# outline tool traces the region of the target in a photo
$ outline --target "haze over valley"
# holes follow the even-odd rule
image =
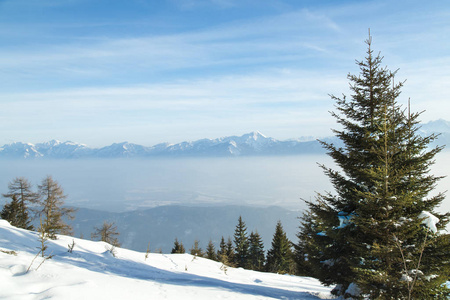
[[[14,177],[25,176],[36,186],[48,174],[58,181],[68,197],[65,201],[67,205],[81,208],[70,223],[73,227],[75,236],[89,236],[95,226],[100,226],[103,220],[115,221],[121,233],[120,239],[124,247],[145,252],[147,242],[151,243],[152,250],[159,249],[167,253],[172,247],[173,240],[176,236],[190,248],[195,239],[199,239],[203,248],[210,238],[218,246],[220,236],[232,235],[238,216],[242,214],[250,231],[257,230],[261,235],[268,250],[276,221],[281,220],[289,238],[295,242],[299,224],[298,218],[306,207],[302,199],[313,200],[317,192],[333,191],[331,184],[317,163],[333,166],[331,159],[326,154],[313,155],[193,158],[97,159],[2,160],[3,172],[0,173],[1,193],[7,192],[7,185]],[[432,172],[437,175],[446,175],[450,159],[450,151],[438,153]],[[450,185],[450,177],[445,177],[439,183],[435,192],[447,190]],[[440,210],[450,211],[450,200],[448,196]],[[1,198],[1,205],[5,204],[5,198]]]
[[[333,162],[326,154],[318,142],[310,138],[301,138],[279,141],[256,132],[245,135],[170,144],[164,144],[166,150],[155,155],[148,155],[158,146],[148,147],[136,145],[127,148],[124,142],[94,150],[82,144],[57,142],[42,144],[47,147],[23,143],[10,144],[0,147],[0,155],[3,171],[0,175],[0,192],[6,192],[8,183],[14,178],[24,176],[36,185],[47,175],[51,175],[60,183],[68,197],[66,204],[74,206],[116,212],[127,211],[164,205],[229,205],[278,206],[291,210],[301,210],[305,207],[303,199],[308,200],[313,199],[317,192],[332,191],[332,186],[318,164],[333,167]],[[442,134],[433,145],[444,145],[449,143],[450,125],[448,121],[438,120],[423,125],[419,132],[426,135],[433,133]],[[446,175],[446,167],[450,161],[448,148],[437,155],[437,162],[431,169],[438,175]],[[438,185],[438,190],[445,191],[449,185],[449,178],[444,178]],[[89,149],[85,158],[75,155],[84,149]],[[328,141],[335,142],[332,138],[324,138]],[[228,151],[231,144],[233,151]]]
[[[314,196],[314,191],[329,189],[330,185],[316,162],[330,163],[330,160],[324,155],[306,155],[304,156],[270,157],[214,158],[107,159],[93,160],[14,160],[2,162],[4,171],[0,175],[0,179],[3,184],[0,188],[2,192],[6,192],[8,182],[15,177],[22,176],[26,177],[34,184],[38,184],[47,175],[52,175],[61,185],[68,196],[66,204],[76,206],[116,212],[173,204],[192,205],[223,205],[234,204],[264,206],[276,205],[296,210],[303,208],[303,202],[300,198],[309,199]]]

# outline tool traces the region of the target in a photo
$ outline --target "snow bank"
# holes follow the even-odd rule
[[[46,261],[38,268],[43,259],[39,257],[31,264],[38,251],[38,233],[12,227],[5,220],[0,220],[0,298],[11,299],[174,299],[331,299],[330,288],[322,286],[317,280],[311,278],[265,273],[233,268],[224,269],[220,263],[186,254],[158,254],[152,253],[146,258],[144,253],[118,248],[111,253],[109,244],[79,239],[60,235],[58,240],[48,242],[47,255],[52,254],[53,258]],[[72,254],[68,252],[68,244],[75,243]],[[30,265],[30,271],[26,272]]]

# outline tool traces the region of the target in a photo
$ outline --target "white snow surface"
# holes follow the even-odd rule
[[[119,248],[115,249],[115,258],[108,250],[111,246],[103,242],[96,242],[59,235],[57,240],[49,240],[46,255],[53,255],[52,259],[45,260],[39,268],[43,259],[39,256],[32,262],[39,250],[38,233],[13,227],[6,220],[0,220],[0,299],[332,299],[330,292],[331,288],[322,286],[316,279],[311,278],[258,272],[229,267],[224,271],[221,263],[187,254],[162,254],[150,253],[146,259],[144,253]],[[68,252],[68,244],[75,243],[72,254]]]

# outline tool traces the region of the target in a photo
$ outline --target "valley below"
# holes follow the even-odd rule
[[[305,200],[313,200],[317,192],[333,191],[330,183],[318,164],[335,168],[330,158],[325,155],[298,155],[290,156],[203,158],[113,159],[2,160],[3,171],[0,175],[0,192],[5,194],[9,182],[16,177],[24,176],[36,187],[45,176],[50,175],[60,184],[67,196],[66,205],[80,208],[74,221],[70,221],[75,236],[89,238],[95,226],[100,226],[104,220],[115,222],[121,235],[119,239],[124,247],[144,252],[149,244],[152,251],[157,249],[167,253],[173,245],[174,238],[179,238],[188,250],[195,240],[199,240],[201,247],[205,248],[210,238],[218,246],[221,236],[232,236],[238,218],[241,214],[250,231],[259,231],[267,249],[270,245],[276,222],[281,221],[290,240],[297,243],[296,235],[300,223],[298,219],[306,207]],[[431,171],[438,176],[445,176],[450,162],[450,152],[439,153]],[[447,190],[450,185],[450,177],[445,177],[439,183],[435,192]],[[450,211],[450,199],[446,199],[440,210]],[[1,205],[5,204],[5,198],[1,198]]]

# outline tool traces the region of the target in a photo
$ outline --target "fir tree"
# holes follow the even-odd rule
[[[255,232],[251,232],[249,239],[249,256],[248,260],[249,264],[249,268],[253,270],[261,271],[263,270],[265,265],[265,261],[264,244],[258,232],[257,231]]]
[[[226,255],[230,258],[234,258],[234,248],[233,243],[231,239],[231,237],[228,237],[226,245]]]
[[[289,240],[282,226],[281,221],[278,221],[276,227],[272,242],[271,247],[267,254],[266,270],[269,272],[280,273],[282,274],[287,273],[294,273],[294,269],[293,266],[294,264],[292,248],[292,244]]]
[[[211,260],[217,260],[217,257],[215,247],[212,241],[213,240],[209,240],[209,242],[206,249],[206,258],[207,258]]]
[[[238,220],[238,224],[236,226],[234,236],[235,251],[234,252],[234,261],[237,267],[241,267],[243,268],[247,267],[248,257],[249,243],[247,233],[247,229],[245,224],[240,215]]]
[[[172,254],[184,254],[186,252],[182,242],[179,242],[177,238],[176,238],[174,242],[174,245],[171,251]]]
[[[316,202],[308,202],[309,210],[303,217],[298,248],[308,259],[300,261],[300,265],[307,266],[324,284],[337,284],[334,293],[344,296],[367,297],[373,299],[439,299],[448,297],[448,290],[444,284],[448,280],[449,272],[450,240],[449,235],[441,233],[449,221],[449,214],[440,214],[435,210],[444,199],[442,192],[434,196],[427,196],[440,178],[429,174],[429,169],[434,157],[442,148],[427,149],[429,143],[436,139],[436,135],[422,137],[417,134],[419,113],[411,114],[396,103],[403,83],[394,83],[395,73],[381,67],[382,57],[373,55],[369,35],[367,56],[364,61],[358,62],[361,72],[359,76],[349,75],[353,94],[350,100],[333,96],[339,113],[332,113],[343,129],[333,131],[344,144],[343,148],[322,142],[328,153],[343,171],[338,171],[322,166],[333,185],[336,193],[319,194]],[[424,224],[424,216],[431,215],[438,217],[437,230],[432,231]],[[347,289],[351,284],[360,291],[360,295],[353,295]]]
[[[72,228],[64,222],[63,217],[66,217],[70,219],[74,218],[75,209],[71,208],[63,207],[66,196],[62,188],[51,176],[47,176],[38,187],[41,198],[41,203],[42,209],[40,213],[43,217],[44,226],[50,239],[56,239],[56,234],[71,234]]]
[[[234,253],[234,248],[233,243],[231,237],[228,237],[226,245],[226,252],[225,250],[226,255],[227,263],[225,263],[222,261],[223,263],[229,266],[234,267],[235,265],[234,260],[235,262]]]
[[[221,241],[219,245],[219,249],[217,251],[217,255],[218,261],[222,261],[222,257],[225,256],[226,256],[226,245],[224,237],[222,235],[221,240]]]
[[[217,260],[223,264],[226,265],[230,265],[230,260],[228,256],[228,252],[229,253],[231,254],[233,250],[231,248],[229,252],[228,250],[227,243],[225,243],[225,240],[223,236],[221,237],[221,241],[219,247],[219,248],[217,251]],[[231,246],[232,247],[231,239],[229,239]]]
[[[190,250],[190,254],[195,256],[202,257],[204,256],[204,253],[202,249],[199,245],[199,241],[195,239],[194,244]]]
[[[120,247],[120,243],[117,237],[117,236],[121,234],[117,231],[117,227],[114,222],[110,222],[104,221],[101,227],[96,227],[94,228],[94,232],[91,236],[92,239],[98,239],[101,241],[111,244],[111,245],[116,247]]]
[[[294,258],[296,265],[296,274],[302,276],[312,276],[318,273],[318,271],[312,268],[316,268],[311,262],[306,251],[308,249],[307,245],[313,245],[312,237],[317,233],[312,226],[308,226],[313,223],[313,219],[311,217],[311,213],[305,212],[300,219],[302,224],[300,227],[301,231],[297,232],[298,243],[293,245],[294,247]],[[317,248],[316,251],[320,251]]]
[[[33,226],[30,223],[27,210],[22,206],[22,202],[19,202],[16,195],[12,195],[12,199],[10,203],[5,204],[0,214],[1,218],[8,221],[12,226],[29,230],[33,230]]]
[[[32,187],[30,183],[26,178],[22,177],[18,177],[8,184],[8,193],[2,195],[6,198],[11,198],[11,203],[4,206],[5,214],[9,215],[13,219],[8,219],[2,215],[2,218],[14,223],[16,227],[32,230],[33,226],[29,223],[31,222],[29,215],[29,205],[32,205],[38,203],[39,198],[38,194],[32,191]]]

